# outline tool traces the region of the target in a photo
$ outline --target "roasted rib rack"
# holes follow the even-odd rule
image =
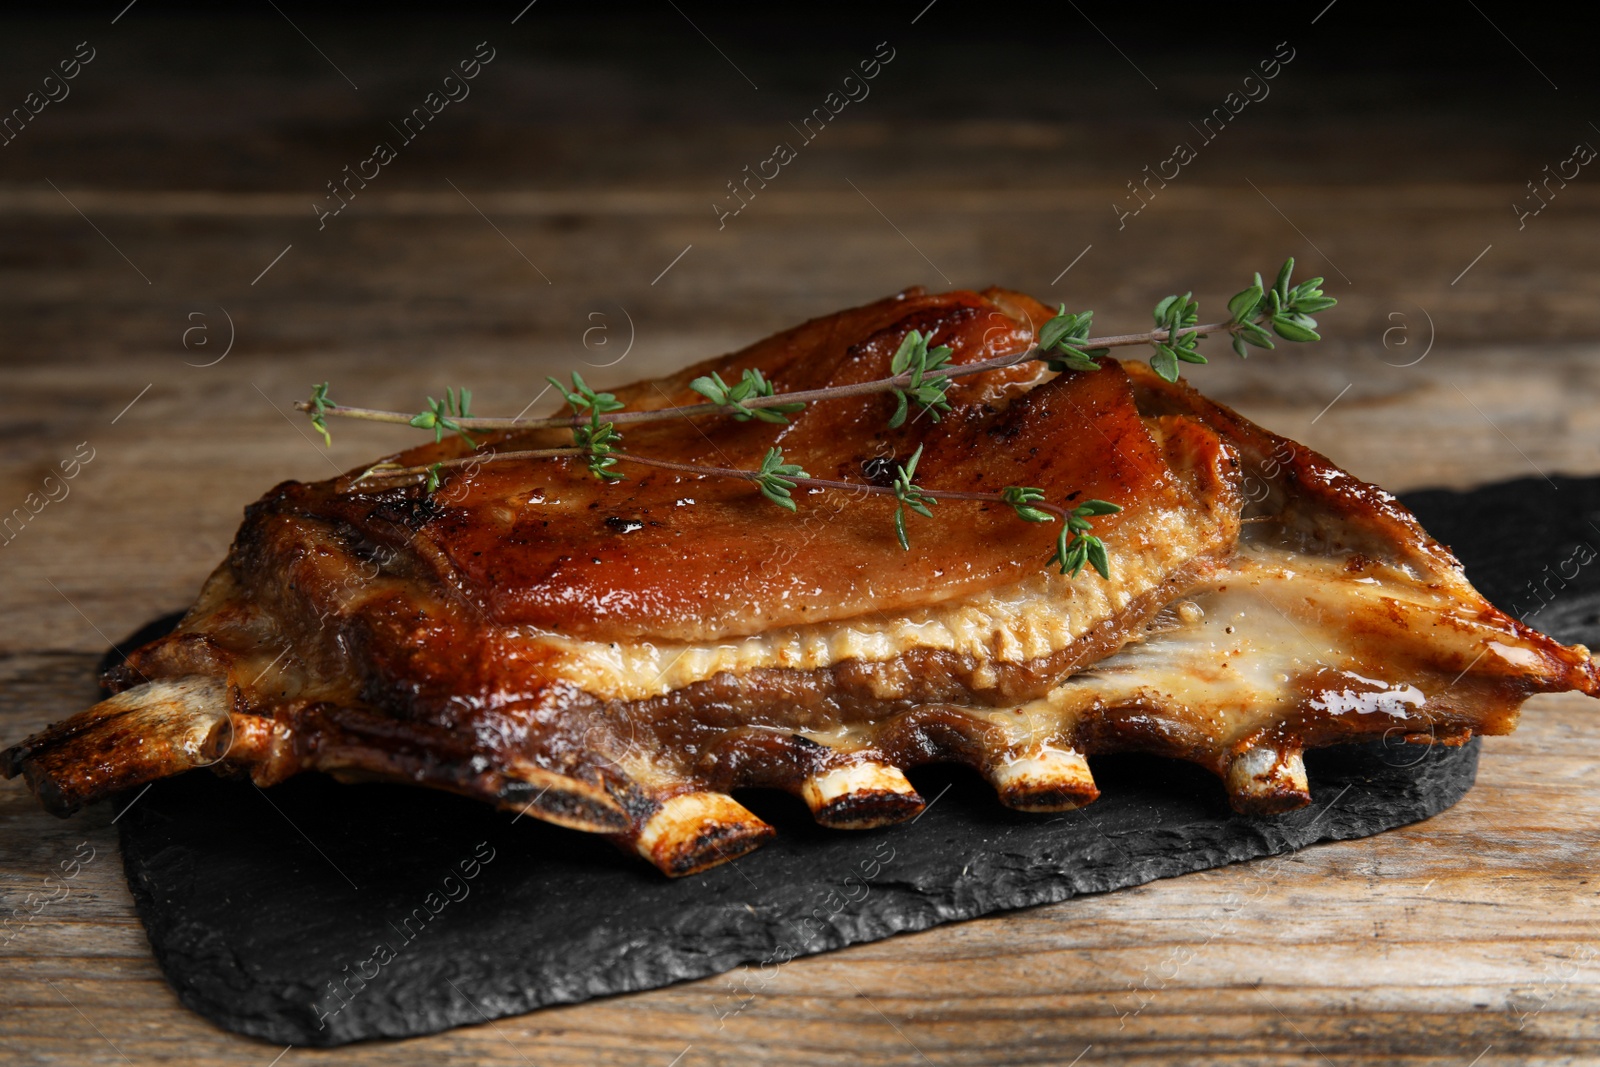
[[[919,481],[929,488],[988,492],[1009,484],[1040,486],[1059,505],[1100,497],[1125,509],[1097,521],[1112,575],[1067,577],[1045,567],[1056,533],[995,503],[940,501],[934,519],[913,519],[911,551],[898,546],[884,496],[798,489],[794,515],[768,504],[750,483],[634,466],[609,485],[570,459],[509,459],[450,469],[435,491],[349,475],[313,484],[286,481],[249,508],[231,550],[175,633],[140,648],[105,678],[114,696],[3,753],[0,770],[25,776],[45,807],[62,815],[105,795],[201,765],[246,774],[263,787],[305,770],[437,787],[613,839],[675,876],[748,852],[774,832],[729,793],[762,786],[798,793],[821,824],[848,830],[912,818],[925,804],[902,772],[926,762],[959,761],[987,777],[1005,806],[1043,813],[1077,808],[1098,795],[1086,756],[1132,750],[1196,762],[1219,775],[1235,810],[1267,814],[1308,804],[1304,749],[1369,738],[1448,744],[1512,730],[1527,695],[1573,689],[1600,695],[1600,678],[1586,648],[1563,646],[1495,609],[1468,584],[1457,562],[1388,493],[1137,364],[1107,360],[1101,371],[1052,373],[1034,361],[953,381],[948,414],[886,429],[893,399],[883,393],[814,404],[782,426],[715,418],[630,425],[627,449],[692,464],[753,469],[773,444],[817,477],[869,482],[922,446]],[[962,364],[1029,349],[1050,310],[1017,292],[910,292],[795,327],[734,354],[616,391],[631,409],[697,403],[688,382],[715,369],[728,382],[757,367],[785,392],[882,378],[907,331],[918,329]],[[480,447],[503,452],[570,443],[562,430],[503,432]],[[394,457],[408,467],[465,455],[468,445],[451,440]]]

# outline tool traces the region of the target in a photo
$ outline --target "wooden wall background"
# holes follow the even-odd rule
[[[0,551],[0,734],[9,742],[94,700],[93,664],[109,642],[186,603],[225,550],[244,506],[278,480],[320,478],[410,440],[397,430],[343,425],[326,455],[288,408],[324,378],[344,401],[407,407],[451,384],[474,387],[480,410],[515,411],[539,399],[545,374],[579,369],[598,385],[653,373],[905,286],[1008,286],[1097,311],[1097,321],[1135,329],[1160,295],[1189,288],[1209,307],[1292,253],[1340,299],[1319,346],[1193,369],[1206,391],[1394,490],[1600,470],[1600,176],[1585,167],[1520,223],[1513,205],[1599,133],[1593,67],[1572,27],[1524,27],[1505,4],[1386,12],[1347,1],[1321,9],[1194,13],[1070,5],[1041,22],[954,0],[760,12],[688,2],[590,11],[557,3],[476,5],[441,13],[283,5],[233,16],[113,3],[5,25],[0,107],[20,106],[85,41],[94,58],[0,149],[0,512],[10,512],[85,441],[95,458]],[[222,1033],[181,1007],[160,978],[128,897],[107,810],[55,821],[14,782],[0,786],[0,908],[19,907],[83,841],[96,851],[66,897],[20,927],[0,952],[0,1059],[26,1063],[771,1063],[1573,1063],[1600,1049],[1596,708],[1578,697],[1534,700],[1517,735],[1487,742],[1478,788],[1449,814],[1376,839],[1315,848],[1268,869],[1234,868],[927,932],[789,964],[769,992],[721,1029],[711,1009],[723,979],[554,1010],[414,1041],[322,1053],[274,1048]],[[711,205],[883,40],[895,56],[853,102],[723,229]],[[484,40],[493,61],[321,230],[312,204]],[[1285,39],[1295,58],[1137,217],[1126,186],[1155,164]]]

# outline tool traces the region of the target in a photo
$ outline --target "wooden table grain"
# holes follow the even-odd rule
[[[1134,217],[1118,218],[1126,182],[1234,77],[1193,57],[1162,67],[1159,101],[1108,51],[1088,104],[1008,109],[1020,86],[978,62],[969,109],[924,106],[960,44],[898,21],[897,56],[863,100],[724,226],[712,205],[874,40],[810,49],[779,64],[773,40],[733,34],[722,58],[673,13],[634,33],[673,35],[664,58],[635,48],[622,64],[582,22],[510,25],[501,13],[372,35],[357,22],[288,21],[138,20],[137,7],[120,23],[31,22],[8,40],[7,103],[92,31],[98,55],[0,154],[0,515],[51,494],[0,542],[0,738],[8,742],[94,701],[93,665],[110,642],[187,602],[226,549],[243,507],[279,480],[322,478],[410,440],[395,428],[341,425],[325,451],[289,407],[321,380],[343,401],[404,408],[451,385],[471,385],[483,411],[548,405],[543,376],[578,369],[598,385],[654,373],[904,286],[1009,286],[1097,311],[1097,323],[1136,328],[1159,295],[1192,287],[1207,307],[1292,253],[1340,299],[1320,346],[1190,369],[1207,392],[1393,490],[1600,471],[1600,184],[1573,181],[1523,226],[1509,206],[1522,184],[1591,134],[1573,116],[1476,100],[1479,140],[1463,146],[1452,117],[1357,107],[1362,92],[1330,76],[1289,84]],[[1450,812],[1382,836],[909,935],[787,964],[743,1011],[721,1020],[727,977],[555,1009],[418,1039],[323,1052],[266,1045],[223,1032],[183,1008],[161,978],[127,893],[109,809],[54,820],[15,781],[0,786],[0,910],[22,907],[76,858],[66,895],[0,934],[0,1061],[26,1063],[903,1064],[1472,1064],[1592,1062],[1600,1052],[1599,705],[1570,695],[1530,701],[1517,734],[1485,742],[1478,786]],[[324,226],[311,206],[446,69],[487,37],[499,51],[463,100]],[[1289,120],[1313,86],[1348,103],[1308,149]],[[227,36],[237,62],[177,63]],[[62,460],[88,455],[64,493],[45,482]],[[1505,92],[1518,99],[1543,87],[1524,68]]]

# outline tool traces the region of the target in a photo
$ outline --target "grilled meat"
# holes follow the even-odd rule
[[[924,805],[902,771],[932,761],[962,761],[987,776],[1004,804],[1027,811],[1070,810],[1098,795],[1086,756],[1136,750],[1193,761],[1218,773],[1236,810],[1268,814],[1308,803],[1304,749],[1379,736],[1446,745],[1511,730],[1527,695],[1573,689],[1600,696],[1600,674],[1585,648],[1563,646],[1493,608],[1394,497],[1139,364],[1107,360],[1101,371],[1052,373],[1035,361],[953,380],[948,414],[886,429],[893,399],[881,393],[811,405],[784,426],[717,418],[630,424],[628,450],[690,464],[753,469],[774,444],[817,477],[874,484],[921,446],[920,483],[935,490],[992,491],[1008,483],[1038,486],[1060,506],[1100,497],[1125,509],[1095,523],[1109,550],[1111,580],[1045,569],[1057,532],[990,501],[939,501],[935,520],[913,520],[911,552],[899,548],[882,495],[798,489],[794,515],[765,503],[751,483],[635,466],[609,484],[569,459],[508,459],[449,469],[436,492],[348,475],[316,484],[282,483],[250,507],[230,552],[175,633],[142,647],[106,677],[115,696],[3,753],[0,772],[24,775],[47,809],[63,814],[112,792],[201,765],[245,773],[264,786],[305,770],[438,787],[614,839],[676,876],[746,853],[773,832],[728,793],[769,786],[800,794],[821,824],[848,829],[912,818]],[[1050,310],[1020,293],[911,292],[802,325],[734,354],[616,392],[632,410],[694,403],[693,377],[758,369],[787,392],[883,378],[903,337],[916,328],[963,364],[1029,349]],[[484,452],[560,447],[567,435],[546,429],[495,434]],[[451,440],[394,457],[410,467],[467,454],[466,444]]]

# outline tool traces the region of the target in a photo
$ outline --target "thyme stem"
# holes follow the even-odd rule
[[[911,375],[906,373],[885,378],[833,387],[779,393],[749,398],[738,404],[705,403],[645,410],[619,411],[606,415],[607,421],[620,424],[735,414],[745,409],[774,407],[895,391],[911,385]],[[538,418],[464,417],[452,420],[464,430],[507,430],[568,429],[589,424],[587,414]],[[1026,351],[968,364],[945,366],[938,373],[949,378],[963,377],[1049,358],[1043,350],[1034,347]],[[321,409],[321,414],[382,423],[411,424],[416,414],[326,403]],[[1175,332],[1160,328],[1147,332],[1090,338],[1081,345],[1086,348],[1110,348],[1142,345],[1171,339]],[[1220,322],[1193,326],[1175,331],[1176,336],[1232,331],[1236,323]],[[313,411],[310,401],[297,401],[294,406],[299,411]]]
[[[424,466],[371,468],[354,480],[425,477],[431,472],[441,469],[469,467],[479,463],[514,459],[588,458],[588,450],[574,446],[499,452],[482,451]],[[619,460],[699,476],[731,478],[751,482],[760,482],[758,471],[683,463],[617,450],[607,453]],[[787,478],[797,486],[892,496],[896,495],[893,487],[804,476]],[[920,489],[924,496],[942,500],[960,500],[1009,504],[1001,494],[965,491]],[[1064,521],[1069,517],[1069,511],[1039,499],[1031,503],[1032,507],[1051,513]]]

